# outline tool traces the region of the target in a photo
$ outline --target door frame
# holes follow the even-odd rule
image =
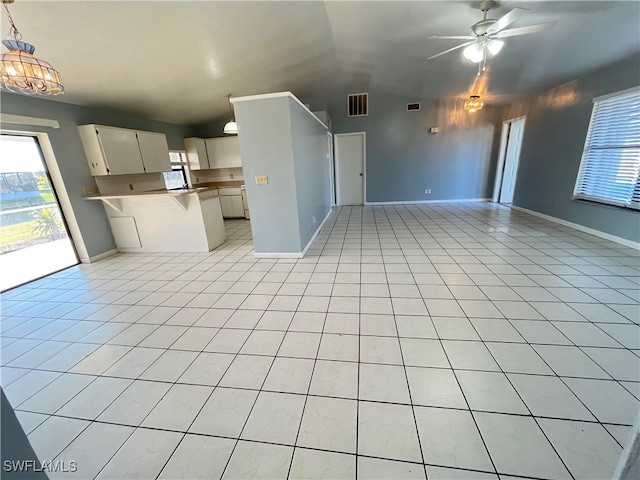
[[[40,148],[43,162],[48,171],[52,188],[55,190],[55,194],[70,237],[71,242],[77,257],[81,263],[90,263],[99,259],[103,257],[99,255],[92,259],[89,255],[70,200],[69,194],[67,190],[52,147],[48,134],[43,132],[23,130],[5,129],[0,129],[0,134],[34,137]]]
[[[352,132],[346,133],[334,134],[334,137],[361,135],[362,136],[363,154],[363,166],[362,164],[363,186],[362,205],[367,205],[367,193],[366,170],[366,131],[360,131],[356,132]],[[335,175],[335,190],[336,206],[337,204],[337,185],[339,184],[338,179],[337,156],[338,155],[334,155]],[[334,138],[334,152],[336,142]]]
[[[330,181],[330,186],[331,206],[333,207],[337,205],[336,198],[336,184],[335,169],[334,140],[332,132],[328,131],[327,130],[328,152],[329,165]]]
[[[494,189],[492,198],[492,202],[499,203],[502,186],[503,181],[507,150],[510,133],[511,125],[518,120],[525,120],[525,126],[526,124],[526,115],[521,116],[503,121],[498,159],[498,160],[494,182]],[[519,173],[519,167],[520,159],[519,157],[517,170]],[[518,173],[516,173],[516,186],[517,184],[517,177]],[[515,193],[515,186],[514,188],[514,195]],[[524,138],[524,133],[522,138]]]

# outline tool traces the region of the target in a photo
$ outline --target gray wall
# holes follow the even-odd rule
[[[614,207],[572,200],[573,192],[592,111],[594,97],[612,93],[640,85],[640,55],[635,55],[521,103],[505,108],[504,120],[527,114],[519,169],[514,198],[515,205],[575,223],[636,242],[640,241],[640,220],[637,212]]]
[[[95,184],[94,180],[90,173],[77,129],[77,125],[92,123],[165,133],[170,149],[184,149],[183,138],[191,135],[191,128],[184,127],[121,114],[104,109],[90,108],[44,99],[2,92],[0,96],[0,108],[3,113],[37,117],[57,120],[60,124],[59,129],[18,126],[7,124],[1,126],[8,130],[22,130],[47,133],[57,160],[71,204],[88,252],[90,256],[95,256],[115,248],[109,224],[102,203],[83,200],[82,187]]]
[[[207,138],[222,137],[226,136],[223,131],[224,127],[229,120],[226,116],[225,118],[213,121],[205,124],[194,126],[191,129],[193,133],[191,134],[195,137],[202,138]]]
[[[326,128],[318,121],[311,117],[305,109],[292,99],[289,99],[291,123],[296,190],[301,247],[305,247],[315,233],[320,224],[331,209],[330,186],[330,167],[329,146]]]
[[[487,107],[473,115],[463,110],[463,99],[445,101],[379,94],[369,92],[369,115],[365,117],[347,117],[346,94],[332,96],[326,99],[319,97],[304,98],[302,102],[310,104],[312,110],[329,110],[333,123],[333,134],[366,131],[366,201],[374,202],[474,199],[491,197],[492,193],[500,131],[501,109]],[[406,104],[418,101],[422,103],[420,111],[406,111]],[[440,134],[429,134],[429,127],[440,127]],[[432,189],[430,195],[424,193],[424,189]]]
[[[255,253],[301,253],[318,228],[322,220],[330,210],[330,196],[328,146],[326,128],[289,96],[243,101],[234,104],[239,130],[239,140],[251,217]],[[255,185],[254,177],[259,175],[268,175],[268,185]]]
[[[277,98],[236,103],[234,107],[240,132],[238,136],[243,165],[243,173],[246,180],[247,196],[251,214],[251,224],[255,253],[276,253],[299,252],[301,243],[298,222],[295,175],[293,165],[293,155],[288,97]],[[253,179],[259,175],[267,175],[269,183],[265,185],[256,185]]]

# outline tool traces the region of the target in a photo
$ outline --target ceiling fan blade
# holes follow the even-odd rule
[[[434,35],[429,37],[429,39],[446,39],[467,40],[473,40],[476,38],[473,36],[468,36],[470,35],[462,36],[446,36]]]
[[[522,13],[525,9],[520,8],[515,8],[499,19],[491,27],[487,29],[486,34],[488,35],[493,34],[505,28],[519,18]]]
[[[557,21],[533,25],[522,27],[505,30],[500,31],[493,35],[492,34],[492,38],[503,38],[539,32],[549,30],[556,25]]]
[[[446,54],[456,50],[467,46],[473,44],[475,40],[474,41],[468,42],[462,44],[449,49],[434,55],[427,58],[427,60],[430,60]]]

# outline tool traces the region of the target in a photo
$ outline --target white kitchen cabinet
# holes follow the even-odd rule
[[[158,172],[171,170],[168,148],[164,134],[132,130],[91,124],[79,126],[78,129],[92,176],[109,175],[136,174],[148,172]]]
[[[222,214],[224,218],[244,218],[245,216],[244,208],[242,200],[242,196],[233,195],[235,196],[220,196],[220,201],[222,210]]]
[[[131,130],[93,125],[85,125],[78,128],[92,175],[110,175],[140,173],[145,172],[135,130]]]
[[[184,141],[187,159],[190,170],[205,170],[210,168],[207,151],[204,139],[192,137],[190,138],[185,138]]]
[[[165,135],[161,133],[141,131],[136,131],[136,133],[144,167],[145,173],[172,171],[168,146]]]
[[[233,217],[238,218],[243,218],[245,217],[243,200],[241,195],[239,196],[236,195],[229,198],[233,199],[232,200],[232,213]]]
[[[234,168],[242,166],[238,139],[237,135],[232,137],[208,138],[205,141],[209,164],[209,168],[213,169],[222,168]]]
[[[245,217],[243,200],[240,187],[223,187],[218,189],[219,193],[223,217],[228,218],[243,218]]]
[[[222,212],[222,216],[225,218],[231,218],[233,215],[233,211],[232,198],[234,197],[228,196],[220,196],[220,201]]]

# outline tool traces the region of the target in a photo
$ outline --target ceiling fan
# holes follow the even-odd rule
[[[460,40],[467,40],[466,42],[431,56],[427,60],[436,58],[464,47],[463,55],[472,62],[479,63],[479,71],[486,67],[486,61],[489,55],[494,56],[501,50],[504,44],[503,38],[539,32],[551,29],[558,22],[556,21],[510,29],[504,29],[519,18],[526,9],[520,8],[515,8],[497,20],[488,18],[487,13],[496,3],[491,0],[480,1],[479,7],[483,14],[483,19],[470,27],[470,35],[458,36],[443,36],[435,35],[428,38],[433,39]]]

